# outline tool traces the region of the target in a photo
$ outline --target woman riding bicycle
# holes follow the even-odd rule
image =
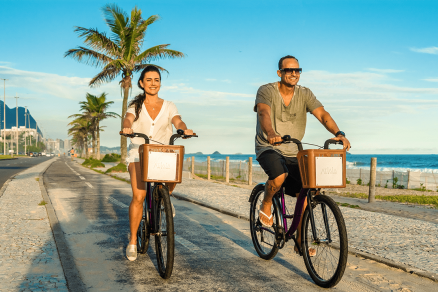
[[[170,101],[162,100],[158,95],[161,85],[161,75],[159,69],[154,66],[147,66],[142,72],[138,82],[138,87],[144,91],[133,99],[130,103],[123,122],[123,134],[130,134],[134,132],[146,134],[150,140],[150,144],[168,144],[173,131],[172,124],[177,129],[184,130],[184,135],[193,135],[193,131],[188,129],[182,120],[174,103]],[[126,256],[130,261],[134,261],[137,257],[137,232],[142,216],[143,208],[143,204],[146,194],[145,184],[141,181],[141,172],[138,147],[145,142],[142,138],[136,137],[130,139],[130,145],[126,162],[130,174],[133,197],[129,209],[130,231],[130,240],[126,250]],[[169,190],[170,195],[175,187],[176,183],[166,183]]]

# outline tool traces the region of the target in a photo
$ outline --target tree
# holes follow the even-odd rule
[[[130,18],[124,11],[114,4],[103,6],[104,19],[112,34],[108,37],[105,32],[100,32],[96,29],[89,29],[81,27],[76,27],[75,30],[78,34],[90,48],[80,46],[65,53],[65,57],[71,57],[80,62],[103,68],[88,84],[92,87],[98,86],[103,83],[110,82],[122,74],[122,79],[119,83],[123,92],[122,117],[124,117],[127,109],[127,103],[130,89],[132,85],[131,79],[134,72],[139,72],[149,65],[153,65],[163,71],[167,71],[163,68],[149,62],[164,58],[181,58],[185,55],[178,51],[167,49],[170,44],[158,45],[141,51],[147,28],[159,19],[159,15],[153,15],[145,20],[142,17],[142,11],[136,7],[131,12]],[[121,156],[123,162],[127,155],[127,141],[125,137],[121,135]],[[123,126],[123,118],[121,124],[121,129]]]
[[[88,158],[88,136],[90,132],[91,128],[91,123],[89,119],[82,117],[77,117],[77,118],[68,124],[68,125],[72,126],[68,131],[69,136],[72,136],[74,140],[79,141],[79,147],[83,146],[83,150],[85,158]]]
[[[106,98],[107,94],[103,93],[98,97],[94,95],[87,93],[86,97],[87,101],[80,102],[81,106],[81,110],[83,110],[85,116],[89,118],[91,122],[93,142],[93,154],[95,154],[95,158],[100,159],[100,121],[112,117],[112,118],[121,117],[117,113],[111,112],[106,112],[109,106],[115,102],[111,101],[107,101]]]

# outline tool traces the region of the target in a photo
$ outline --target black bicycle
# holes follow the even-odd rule
[[[311,277],[317,285],[327,288],[335,286],[341,279],[345,270],[348,254],[348,242],[345,224],[341,211],[335,201],[329,197],[320,193],[320,189],[309,189],[303,188],[298,195],[294,213],[290,213],[286,206],[283,186],[278,193],[273,196],[273,227],[264,227],[259,220],[259,213],[265,190],[265,183],[260,183],[253,189],[249,199],[250,204],[250,227],[252,240],[255,248],[260,257],[266,260],[274,258],[279,249],[283,248],[286,242],[292,239],[299,250],[299,254],[303,256],[306,267]],[[298,227],[305,199],[308,202],[302,218],[301,242],[299,245],[294,234]],[[286,135],[281,143],[296,143],[300,152],[303,150],[301,142]],[[327,140],[324,145],[324,149],[328,149],[329,144],[342,144],[342,142],[334,140]],[[311,256],[310,249],[316,250],[316,255]]]
[[[165,279],[169,279],[173,271],[174,259],[174,248],[175,244],[173,215],[169,192],[168,188],[162,182],[154,183],[154,187],[151,182],[146,182],[146,195],[143,207],[143,215],[137,233],[137,251],[143,255],[147,252],[149,244],[150,236],[155,236],[155,246],[157,261],[158,271],[161,277]],[[177,134],[172,135],[168,145],[174,145],[174,141],[179,138],[184,138],[197,137],[197,135],[184,135],[184,130],[177,130]],[[145,144],[149,144],[149,140],[148,136],[141,133],[123,134],[121,131],[120,134],[131,138],[136,137],[140,137],[145,140]]]

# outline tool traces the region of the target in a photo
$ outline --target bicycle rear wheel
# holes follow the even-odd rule
[[[278,220],[277,213],[275,208],[275,204],[273,204],[272,212],[274,220],[274,225],[271,227],[263,227],[259,220],[259,216],[260,206],[264,197],[265,190],[264,185],[258,185],[251,191],[255,194],[250,206],[250,227],[252,240],[256,251],[260,257],[266,260],[269,260],[275,257],[279,249],[276,241],[275,226],[278,225]]]
[[[157,224],[157,228],[155,238],[155,244],[158,268],[160,276],[165,279],[167,279],[172,275],[174,260],[174,230],[173,217],[169,193],[167,187],[163,186],[158,186],[153,189],[158,192],[158,196],[154,196],[154,200],[156,197],[156,207],[155,216]]]
[[[335,286],[341,279],[344,273],[347,261],[348,253],[348,245],[347,232],[342,214],[338,206],[330,197],[323,195],[318,195],[313,198],[312,206],[308,206],[305,211],[303,217],[301,246],[303,247],[303,255],[305,264],[309,274],[316,284],[322,287],[327,288]],[[310,212],[308,207],[312,207],[317,238],[313,238]],[[309,252],[309,248],[316,249],[316,256],[310,257]]]

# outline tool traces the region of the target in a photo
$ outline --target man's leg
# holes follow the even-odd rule
[[[287,173],[283,173],[272,180],[268,180],[265,186],[265,191],[264,198],[262,202],[262,204],[261,211],[265,213],[268,217],[271,216],[271,212],[272,200],[273,196],[279,191],[282,185],[288,174]],[[271,225],[273,219],[272,217],[270,222],[262,221],[267,225]]]

